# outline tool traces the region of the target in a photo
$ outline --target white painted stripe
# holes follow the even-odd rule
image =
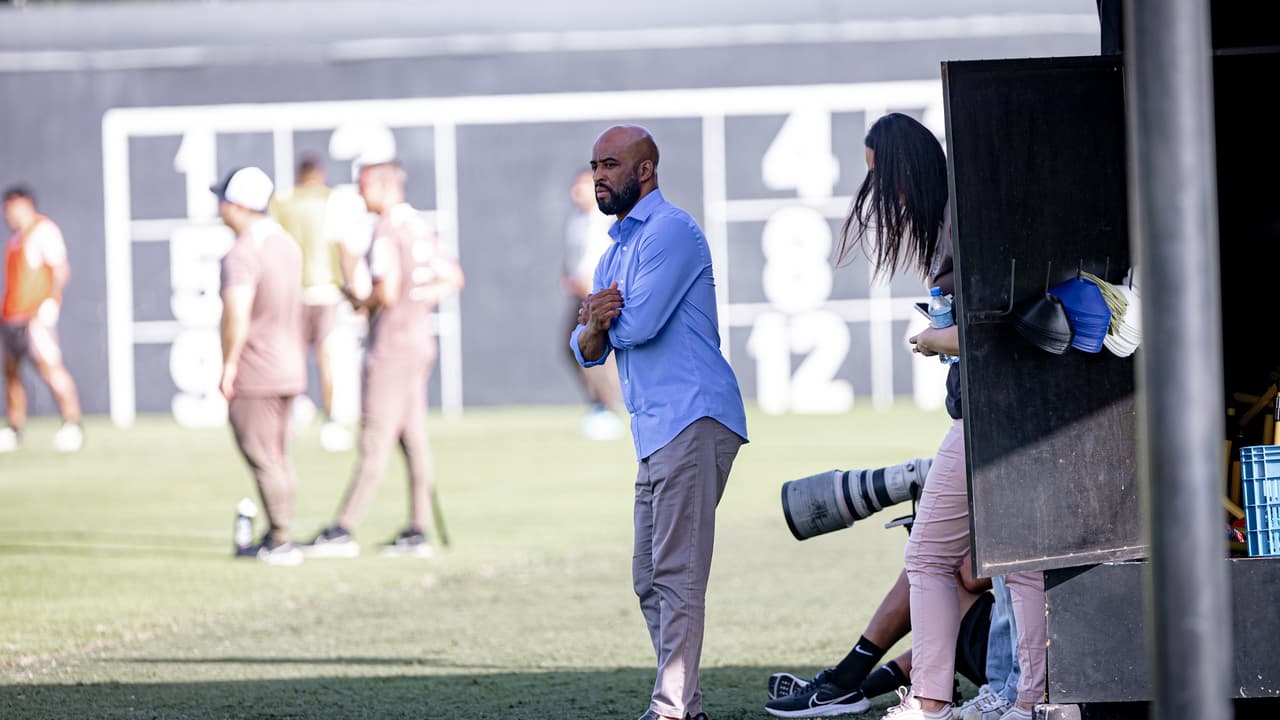
[[[133,220],[129,223],[130,239],[134,242],[169,242],[175,230],[196,226],[220,225],[222,220],[214,219],[203,221],[191,218],[183,218],[179,219],[149,219]]]
[[[339,62],[478,55],[671,50],[746,46],[900,42],[975,38],[1094,34],[1100,32],[1096,13],[1044,13],[877,20],[858,20],[824,23],[757,24],[615,30],[465,34],[412,38],[373,38],[337,41],[318,48],[300,44],[291,49],[272,48],[271,62],[321,60]],[[41,50],[0,52],[0,72],[43,72],[91,70],[119,70],[249,64],[263,62],[260,54],[241,46],[176,46],[172,47],[93,50]]]
[[[727,164],[725,133],[725,119],[723,115],[708,115],[702,119],[702,156],[704,215],[704,230],[710,248],[715,284],[716,303],[719,308],[726,308],[729,302],[729,263],[728,230],[725,209],[725,199],[727,184]],[[718,319],[721,351],[727,361],[731,361],[731,345],[729,341],[729,324],[727,313],[718,312]]]
[[[135,373],[134,359],[132,244],[129,237],[131,204],[129,142],[126,127],[108,114],[103,120],[102,139],[103,153],[104,231],[104,260],[106,281],[109,400],[111,418],[116,426],[129,427],[133,425],[136,415]]]
[[[429,38],[379,38],[339,41],[330,45],[328,57],[340,61],[361,61],[462,55],[695,49],[742,46],[886,42],[1098,33],[1099,25],[1096,14],[1056,14],[977,15],[965,17],[907,18],[884,20],[859,20],[825,23],[762,24],[558,32],[529,32],[506,34],[463,34]]]
[[[874,83],[797,85],[512,95],[486,95],[442,98],[130,108],[114,108],[105,113],[127,127],[131,137],[178,135],[198,126],[216,127],[219,133],[269,132],[282,125],[297,130],[330,130],[345,123],[376,121],[391,128],[443,123],[458,125],[514,125],[523,123],[666,118],[691,118],[712,115],[771,115],[788,112],[801,105],[820,106],[834,112],[861,111],[868,107],[927,108],[943,103],[939,79]]]
[[[184,331],[197,328],[197,326],[177,321],[140,321],[132,323],[132,338],[134,344],[170,344]],[[209,328],[216,328],[215,324]]]
[[[723,203],[724,211],[729,222],[764,222],[773,214],[781,209],[799,206],[811,207],[827,218],[842,219],[848,214],[850,202],[849,197],[808,199],[793,197],[784,197],[780,198],[746,199],[729,200]]]
[[[184,46],[176,47],[94,50],[89,51],[67,50],[0,51],[0,72],[68,72],[100,70],[121,70],[205,66],[218,63],[217,49],[211,47]]]
[[[894,296],[891,303],[885,303],[883,298],[869,298],[834,300],[827,301],[814,310],[832,312],[847,322],[854,323],[868,323],[878,319],[882,321],[893,321],[910,320],[919,313],[913,307],[914,303],[928,300],[926,295],[912,297],[902,296]],[[756,303],[731,303],[724,309],[729,324],[735,327],[752,326],[761,315],[778,312],[777,307],[771,303],[764,302]]]
[[[295,180],[293,131],[287,127],[275,127],[273,133],[274,192],[278,194],[287,193],[294,188]]]
[[[894,304],[901,304],[900,312],[908,316],[913,311],[910,306],[893,297],[888,286],[869,278],[870,302],[870,330],[869,341],[872,404],[877,410],[888,410],[894,403],[893,341],[892,322],[894,318]]]
[[[443,123],[433,127],[436,198],[435,224],[441,244],[456,258],[460,258],[458,219],[459,211],[456,128],[451,124]],[[441,302],[438,309],[441,383],[441,409],[445,418],[455,420],[461,417],[463,410],[463,373],[460,307],[460,298],[455,294]]]
[[[467,34],[430,38],[380,38],[340,41],[330,46],[330,58],[337,60],[365,60],[479,54],[690,49],[714,47],[861,42],[887,42],[988,37],[1096,33],[1099,28],[1095,14],[1042,14],[1038,15],[985,15],[965,17],[778,24],[555,32],[531,32],[493,35]]]

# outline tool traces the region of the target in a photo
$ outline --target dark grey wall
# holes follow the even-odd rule
[[[0,10],[0,26],[9,29],[0,48],[0,185],[22,180],[37,189],[41,209],[63,226],[74,268],[60,327],[68,362],[89,413],[108,410],[101,131],[103,114],[110,108],[681,88],[702,88],[937,79],[942,59],[1085,54],[1096,52],[1097,36],[1079,30],[1093,3],[957,3],[954,13],[1067,12],[1074,18],[1062,33],[1045,30],[999,36],[808,42],[799,31],[787,35],[785,23],[862,21],[868,17],[840,17],[842,3],[802,3],[786,14],[762,3],[748,4],[739,17],[702,13],[689,24],[783,22],[779,37],[798,40],[695,47],[580,49],[570,43],[543,51],[519,50],[505,33],[527,29],[501,5],[466,12],[449,30],[498,39],[490,52],[463,51],[456,35],[438,51],[381,49],[382,59],[346,60],[334,48],[359,37],[429,35],[432,16],[397,6],[404,20],[397,25],[355,19],[353,4],[313,4],[315,18],[297,12],[297,5],[61,8],[40,13]],[[462,303],[466,404],[578,402],[580,396],[562,352],[565,300],[557,290],[567,182],[588,158],[592,141],[606,122],[459,127],[458,136],[461,258],[469,279]],[[171,216],[184,206],[184,181],[172,168],[175,137],[132,141],[134,217]],[[648,122],[663,146],[662,183],[667,197],[700,216],[702,209],[701,135],[697,120]],[[759,157],[785,118],[729,119],[729,197],[770,197],[759,181]],[[168,319],[167,256],[160,245],[135,248],[135,314],[138,319]],[[139,411],[167,411],[173,390],[164,347],[137,347]],[[431,129],[397,132],[411,175],[411,202],[427,209],[434,205]],[[861,117],[833,120],[834,146],[844,169],[837,193],[850,194],[861,174]],[[220,142],[219,171],[250,161],[271,171],[270,138],[237,136]],[[229,35],[201,22],[241,25],[253,19],[253,6],[294,18],[290,27],[251,22],[252,31]],[[746,300],[762,259],[734,255],[735,296]],[[838,270],[836,298],[865,296],[865,269]],[[727,339],[745,390],[751,393],[753,370],[736,329]],[[865,394],[865,359],[852,352],[843,372]],[[564,14],[566,28],[612,27],[608,19]],[[123,47],[158,48],[189,47],[188,53],[111,55]],[[299,133],[296,149],[324,150],[326,133]],[[857,11],[877,21],[894,18],[893,3]],[[51,410],[43,388],[35,390],[35,410]],[[759,228],[735,222],[730,233],[759,233]],[[925,14],[919,3],[902,5],[902,14]],[[543,32],[555,33],[554,19],[541,18]],[[898,378],[910,377],[900,356]],[[796,17],[811,4],[812,18]]]

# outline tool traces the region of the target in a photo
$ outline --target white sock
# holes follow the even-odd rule
[[[1004,714],[1003,718],[1007,718],[1019,720],[1032,720],[1033,715],[1031,711],[1014,706]]]
[[[948,705],[935,712],[925,711],[923,713],[923,717],[927,720],[952,720],[953,716],[952,706]]]

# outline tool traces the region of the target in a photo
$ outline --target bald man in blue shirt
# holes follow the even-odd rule
[[[593,286],[598,289],[584,301],[569,344],[582,366],[598,365],[615,352],[623,397],[629,413],[639,467],[635,486],[633,582],[657,657],[657,675],[650,706],[640,720],[705,720],[698,675],[703,639],[706,590],[713,550],[715,511],[740,446],[747,441],[745,415],[736,376],[721,353],[710,248],[701,230],[689,214],[665,201],[657,186],[658,149],[650,133],[640,126],[623,125],[610,128],[596,140],[591,161],[599,209],[619,219],[609,231],[614,241],[597,266]]]

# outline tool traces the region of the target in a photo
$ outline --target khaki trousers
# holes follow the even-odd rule
[[[365,367],[362,388],[362,415],[357,468],[338,515],[337,523],[348,530],[355,530],[385,473],[393,445],[398,443],[406,459],[409,478],[410,527],[425,531],[430,510],[430,494],[432,479],[431,456],[426,427],[426,390],[432,363],[412,360],[370,362]]]
[[[228,416],[236,442],[255,478],[273,542],[284,542],[290,539],[289,531],[293,514],[296,485],[296,475],[287,453],[290,411],[294,396],[246,396],[238,394],[233,396],[228,405]]]
[[[657,674],[650,708],[659,715],[680,718],[701,712],[701,692],[698,675],[703,641],[706,593],[714,543],[715,509],[721,497],[742,439],[717,421],[703,417],[688,426],[668,444],[640,462],[635,488],[633,582],[657,658]]]

